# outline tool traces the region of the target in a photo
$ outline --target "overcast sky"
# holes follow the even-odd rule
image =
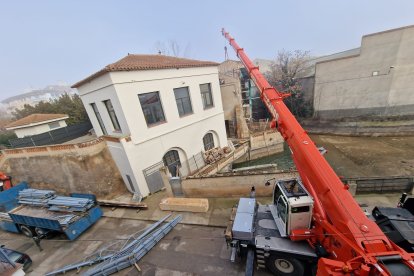
[[[225,41],[220,33],[221,27],[225,27],[237,40],[251,58],[273,58],[279,49],[296,49],[309,50],[314,55],[323,55],[359,47],[362,35],[380,31],[414,24],[414,1],[362,0],[333,1],[335,0],[269,1],[223,1],[189,1],[170,0],[160,1],[155,0],[147,1],[83,1],[41,1],[0,0],[0,100],[24,92],[30,88],[39,88],[62,81],[72,84],[130,53],[155,54],[157,42],[167,42],[174,39],[183,48],[188,48],[187,56],[194,59],[223,61]],[[229,49],[230,57],[235,58],[232,49]]]

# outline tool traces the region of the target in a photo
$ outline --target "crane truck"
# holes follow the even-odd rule
[[[414,275],[414,254],[405,251],[389,239],[375,222],[369,219],[348,191],[349,187],[342,182],[282,100],[288,96],[270,85],[265,78],[230,34],[222,28],[222,34],[234,50],[245,67],[260,93],[260,97],[272,116],[271,127],[277,129],[289,146],[299,178],[275,182],[272,205],[258,205],[253,198],[240,198],[233,223],[231,239],[228,241],[232,248],[231,260],[235,259],[236,252],[247,252],[246,274],[252,274],[254,259],[259,268],[266,267],[278,275],[308,275],[315,272],[318,276],[331,275],[356,275],[367,276],[376,275],[387,276],[392,275],[399,276]],[[314,265],[314,269],[308,269]]]

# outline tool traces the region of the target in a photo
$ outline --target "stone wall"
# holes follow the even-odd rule
[[[22,181],[27,181],[32,188],[51,189],[66,195],[72,192],[89,193],[93,193],[99,198],[113,198],[127,191],[120,174],[103,139],[97,139],[86,143],[48,146],[7,150],[3,150],[0,161],[0,171],[1,171],[13,177],[13,183],[17,184]]]

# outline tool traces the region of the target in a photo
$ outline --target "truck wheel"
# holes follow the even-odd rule
[[[35,234],[32,228],[28,226],[24,225],[20,225],[20,229],[23,234],[28,237],[32,238],[34,235]]]
[[[299,260],[292,258],[287,258],[282,256],[276,255],[272,255],[267,259],[266,264],[267,268],[276,275],[287,276],[300,276],[304,275],[304,265]]]
[[[49,230],[37,227],[34,229],[36,234],[39,236],[46,235],[49,231]]]

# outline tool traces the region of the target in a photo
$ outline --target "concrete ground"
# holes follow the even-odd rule
[[[229,218],[231,208],[238,202],[238,198],[209,198],[209,210],[205,213],[201,213],[179,212],[183,217],[182,222],[186,224],[203,225],[222,227],[225,227]],[[156,221],[160,219],[171,212],[169,211],[161,211],[158,205],[162,198],[168,197],[166,191],[160,191],[144,199],[143,203],[145,203],[149,206],[147,210],[140,210],[121,208],[114,209],[107,207],[103,208],[105,217],[136,219],[147,221]],[[125,201],[125,195],[119,198],[115,200]],[[130,194],[127,197],[128,200],[131,196]]]
[[[224,228],[179,224],[165,237],[138,263],[142,271],[140,273],[134,266],[124,270],[116,275],[228,275],[244,275],[244,264],[240,262],[234,263],[229,262],[230,251],[225,242],[223,234]],[[10,248],[27,253],[32,258],[33,263],[27,275],[41,275],[68,264],[79,261],[100,248],[116,241],[122,245],[131,234],[144,229],[149,223],[135,219],[103,218],[75,241],[69,241],[60,236],[47,240],[42,240],[41,245],[44,250],[40,252],[31,239],[21,235],[3,232],[0,233],[0,241]],[[266,272],[261,271],[255,275],[270,275]],[[74,271],[64,275],[77,275]]]
[[[178,225],[147,254],[139,263],[141,273],[134,266],[124,270],[116,275],[243,275],[245,267],[242,261],[234,263],[229,262],[230,250],[224,241],[224,230],[230,215],[231,207],[238,201],[237,197],[228,199],[210,199],[210,210],[206,213],[198,213],[180,212],[184,220]],[[120,208],[113,210],[109,208],[104,208],[104,217],[75,241],[69,241],[63,236],[59,236],[46,240],[42,240],[41,245],[44,250],[40,252],[31,239],[21,235],[4,232],[0,232],[0,243],[8,247],[28,254],[33,259],[33,264],[27,275],[40,275],[68,264],[79,261],[106,245],[117,242],[116,248],[123,244],[130,235],[147,227],[152,221],[157,220],[169,213],[159,210],[158,206],[159,200],[165,196],[165,192],[161,192],[144,199],[150,209],[142,211]],[[398,201],[399,195],[360,195],[355,198],[365,210],[371,211],[375,205],[386,206],[395,206]],[[258,198],[258,202],[265,204],[269,203],[270,198]],[[265,271],[257,271],[256,275],[271,275]],[[74,272],[65,275],[77,275]]]

